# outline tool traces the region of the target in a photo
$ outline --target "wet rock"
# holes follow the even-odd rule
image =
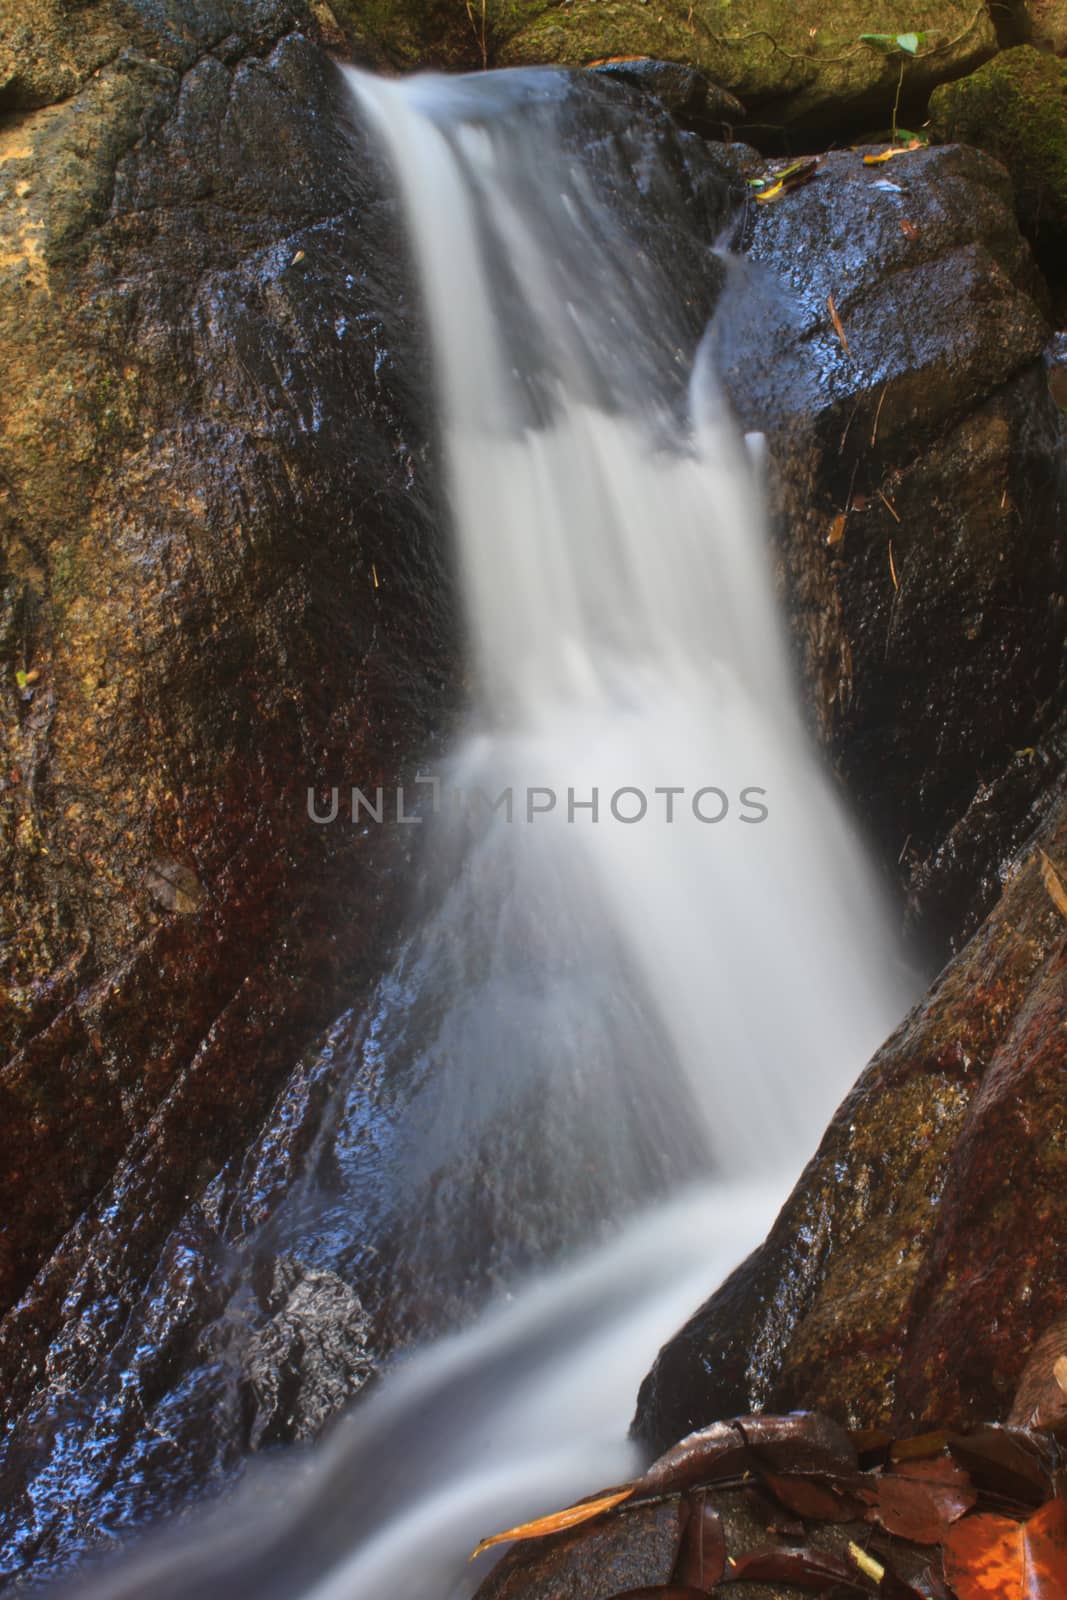
[[[1027,44],[1004,52],[965,79],[938,87],[930,102],[931,127],[940,138],[971,143],[991,152],[1007,166],[1013,181],[1016,200],[1023,224],[1040,239],[1051,234],[1050,244],[1067,233],[1067,68],[1062,61]]]
[[[642,1387],[635,1426],[641,1438],[656,1451],[708,1419],[748,1410],[813,1406],[851,1424],[909,1429],[1006,1417],[1034,1345],[1061,1316],[1067,1290],[1062,1150],[1066,1117],[1057,1067],[1067,1012],[1063,959],[1065,924],[1046,887],[1047,866],[1033,846],[1021,856],[995,909],[910,1018],[871,1063],[840,1110],[764,1245],[745,1262],[663,1351]],[[1061,806],[1039,838],[1056,871],[1067,875],[1067,812]]]
[[[576,1600],[606,1600],[630,1590],[667,1584],[676,1558],[680,1533],[678,1500],[636,1508],[624,1517],[608,1519],[570,1534],[515,1547],[496,1567],[477,1592],[477,1600]]]
[[[369,1351],[370,1320],[355,1292],[333,1272],[303,1269],[300,1264],[280,1257],[273,1262],[268,1280],[261,1290],[261,1299],[271,1316],[269,1325],[255,1336],[243,1359],[250,1407],[249,1443],[254,1450],[270,1443],[309,1440],[318,1436],[324,1426],[365,1385],[374,1370]]]
[[[723,138],[745,117],[745,109],[736,98],[712,82],[706,74],[689,65],[643,57],[636,57],[604,62],[589,69],[599,75],[618,80],[643,90],[661,102],[680,125],[708,137]]]
[[[23,8],[4,34],[21,65],[0,137],[0,332],[6,367],[0,427],[0,860],[4,874],[0,1108],[5,1134],[0,1183],[0,1366],[8,1420],[40,1384],[79,1281],[105,1344],[123,1323],[190,1198],[251,1135],[303,1045],[364,990],[389,952],[407,847],[396,831],[314,826],[305,803],[310,784],[387,781],[425,749],[454,691],[450,586],[430,480],[427,417],[398,221],[351,120],[342,80],[315,41],[316,17],[303,4],[153,4]],[[64,64],[62,80],[37,76],[36,61]],[[89,1370],[101,1346],[85,1338],[80,1359]]]
[[[768,435],[784,591],[817,728],[829,746],[863,824],[881,848],[888,876],[902,885],[912,926],[937,957],[969,936],[998,893],[1003,870],[1049,800],[1062,756],[1053,748],[1064,635],[1063,435],[1041,357],[1049,334],[1039,304],[1040,283],[1012,212],[1010,190],[1001,168],[977,151],[923,149],[871,167],[859,153],[832,153],[807,187],[754,211],[747,261],[714,329],[720,366],[744,425]]]

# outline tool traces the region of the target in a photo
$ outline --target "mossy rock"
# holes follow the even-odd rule
[[[740,99],[761,123],[825,132],[862,120],[889,123],[903,61],[905,104],[923,103],[934,85],[990,57],[997,46],[986,8],[961,0],[885,0],[873,10],[867,0],[840,0],[830,11],[811,0],[789,5],[783,0],[553,0],[486,0],[491,63],[513,65],[541,62],[582,65],[601,58],[641,54],[693,64]],[[916,32],[927,34],[914,58],[873,48],[860,37],[873,32],[889,35]]]
[[[1020,217],[1030,230],[1060,234],[1067,230],[1067,63],[1026,44],[1004,52],[969,77],[936,89],[930,108],[933,128],[939,138],[973,144],[990,152],[1007,166],[1013,178]]]
[[[1058,55],[1067,55],[1067,0],[1024,0],[1020,16],[1023,39],[1043,50],[1050,51]]]

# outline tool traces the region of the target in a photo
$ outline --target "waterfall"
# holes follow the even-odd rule
[[[77,1589],[80,1595],[328,1600],[438,1600],[472,1594],[487,1565],[464,1562],[478,1537],[627,1476],[634,1462],[625,1434],[638,1383],[660,1344],[760,1237],[849,1083],[903,1011],[906,990],[863,850],[804,732],[777,606],[760,492],[760,444],[741,438],[714,376],[714,334],[700,329],[730,269],[720,236],[683,268],[633,226],[637,212],[680,204],[675,175],[610,130],[581,160],[560,133],[569,76],[543,71],[387,82],[350,72],[358,115],[375,129],[402,197],[431,337],[440,438],[469,638],[472,711],[447,765],[428,785],[440,802],[423,844],[438,893],[379,995],[372,1041],[385,1066],[407,1060],[411,1090],[389,1141],[402,1182],[406,1281],[432,1300],[436,1275],[460,1294],[479,1250],[485,1279],[507,1291],[477,1322],[395,1362],[380,1386],[310,1455],[253,1473],[233,1500]],[[620,180],[606,193],[605,162]]]

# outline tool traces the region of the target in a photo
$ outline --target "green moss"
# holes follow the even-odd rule
[[[1020,216],[1035,230],[1067,231],[1067,63],[1026,45],[1004,52],[971,76],[939,88],[931,100],[931,118],[938,137],[978,145],[1004,162],[1013,176]]]
[[[575,65],[617,55],[649,55],[696,65],[753,109],[770,108],[795,124],[828,125],[861,111],[889,120],[900,63],[863,43],[860,36],[871,31],[918,31],[928,35],[918,55],[907,63],[908,85],[914,92],[926,92],[947,75],[960,73],[994,53],[995,41],[987,13],[964,0],[880,0],[872,12],[870,0],[839,0],[830,16],[819,0],[486,0],[492,65],[548,63]]]

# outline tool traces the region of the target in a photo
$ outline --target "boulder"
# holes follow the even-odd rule
[[[817,730],[827,744],[860,817],[907,902],[909,920],[931,961],[960,946],[997,897],[1002,873],[1050,797],[1060,758],[1041,743],[1055,728],[1063,651],[1065,574],[1062,428],[1042,358],[1049,334],[1041,308],[1043,288],[1012,212],[1010,188],[1002,169],[987,156],[959,147],[916,150],[869,165],[861,152],[830,153],[806,187],[752,210],[745,266],[713,329],[719,363],[743,425],[767,433],[783,591]]]
[[[940,86],[930,100],[931,127],[941,139],[963,141],[988,150],[1007,166],[1013,181],[1017,206],[1025,227],[1054,248],[1067,231],[1067,63],[1028,44],[1004,52],[966,78]]]
[[[1067,54],[1067,3],[1063,0],[1021,0],[1016,12],[1020,36],[1023,41],[1060,56]]]
[[[0,533],[0,860],[4,876],[0,1112],[0,1309],[19,1307],[0,1328],[2,1384],[11,1405],[41,1376],[81,1246],[70,1232],[95,1196],[119,1232],[114,1188],[126,1197],[126,1229],[108,1289],[99,1277],[85,1289],[99,1316],[121,1326],[129,1283],[143,1281],[190,1196],[251,1133],[302,1046],[359,994],[388,955],[408,831],[316,826],[307,815],[307,787],[397,773],[426,746],[450,691],[453,655],[450,585],[429,469],[428,423],[397,216],[352,125],[344,83],[315,40],[315,18],[303,4],[148,4],[32,8],[2,25],[18,56],[0,141]]]
[[[1067,1294],[1067,1226],[1062,1169],[1065,1116],[1058,1066],[1067,1011],[1064,969],[1067,856],[1067,809],[1061,805],[1034,845],[1021,855],[997,905],[973,939],[869,1066],[843,1105],[768,1237],[665,1348],[642,1386],[634,1428],[655,1452],[707,1420],[753,1409],[815,1407],[854,1427],[885,1426],[902,1431],[1008,1417],[1031,1351],[1062,1314]]]

